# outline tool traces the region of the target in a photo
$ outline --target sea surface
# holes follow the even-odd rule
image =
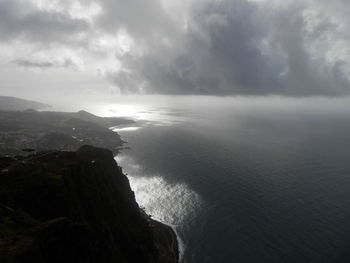
[[[350,99],[285,99],[281,98],[259,99],[241,99],[221,100],[214,97],[211,102],[168,107],[164,106],[130,107],[125,112],[117,105],[109,105],[109,115],[133,117],[136,121],[135,125],[115,128],[127,143],[116,159],[128,176],[139,203],[155,218],[173,226],[177,232],[181,246],[182,261],[189,263],[215,263],[228,262],[257,263],[350,262]]]

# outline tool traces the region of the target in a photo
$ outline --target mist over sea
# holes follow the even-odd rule
[[[132,115],[138,122],[132,127],[120,127],[116,129],[128,143],[116,159],[128,176],[138,201],[155,218],[174,226],[179,236],[184,261],[197,263],[240,262],[278,263],[297,262],[350,262],[350,107],[347,99],[328,100],[324,99],[309,100],[305,99],[237,99],[220,103],[205,103],[175,107],[158,106],[140,108],[132,107]],[[116,106],[108,106],[111,115],[129,115]]]

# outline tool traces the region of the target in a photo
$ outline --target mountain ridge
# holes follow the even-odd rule
[[[7,263],[21,262],[26,263],[91,262],[117,262],[174,263],[178,262],[178,246],[175,233],[170,227],[153,220],[140,209],[136,201],[128,180],[114,159],[111,151],[91,146],[82,146],[77,152],[52,151],[35,154],[27,157],[5,158],[0,158],[0,261]]]
[[[51,107],[52,106],[43,103],[25,99],[9,96],[0,96],[0,110],[1,110],[22,111],[31,109],[36,110],[43,109]]]

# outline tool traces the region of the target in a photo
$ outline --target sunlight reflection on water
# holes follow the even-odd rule
[[[120,127],[122,128],[117,127],[113,127],[112,130],[112,131],[117,132],[122,132],[135,131],[141,128],[142,127]]]
[[[172,226],[177,233],[179,228],[186,224],[187,220],[191,220],[201,207],[203,202],[198,194],[193,191],[184,183],[169,184],[164,178],[159,175],[145,175],[145,170],[130,157],[122,154],[117,156],[116,160],[126,173],[132,189],[135,193],[136,199],[139,205],[145,208],[146,212],[156,220],[157,220]],[[180,254],[183,255],[185,247],[178,234]]]
[[[126,173],[129,179],[131,187],[135,192],[137,201],[141,206],[145,207],[148,213],[157,220],[173,225],[178,225],[185,221],[188,216],[201,206],[202,201],[200,197],[185,184],[180,182],[173,184],[168,183],[159,175],[144,175],[144,171],[142,167],[134,162],[132,158],[128,156],[121,155],[116,156],[116,160]]]
[[[310,262],[317,258],[331,258],[339,254],[339,262],[349,262],[349,255],[347,251],[349,222],[346,218],[349,196],[349,163],[347,158],[349,151],[349,99],[335,100],[300,100],[279,98],[261,99],[243,99],[239,98],[216,104],[217,108],[199,108],[203,113],[195,116],[190,112],[187,116],[178,111],[160,108],[158,112],[163,112],[149,121],[137,120],[140,130],[118,132],[129,144],[130,150],[123,150],[117,161],[128,175],[137,200],[154,218],[173,226],[186,245],[183,258],[188,262],[231,262],[233,257],[238,262]],[[179,126],[174,118],[184,120]]]

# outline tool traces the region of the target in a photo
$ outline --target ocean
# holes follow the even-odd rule
[[[350,106],[349,99],[295,99],[273,98],[266,99],[246,98],[223,99],[213,98],[210,103],[164,106],[130,107],[125,112],[117,105],[109,106],[109,115],[130,116],[137,121],[134,125],[114,128],[127,142],[116,160],[128,177],[138,201],[152,217],[173,226],[177,233],[181,247],[182,263],[213,263],[228,262],[257,263],[350,262]]]

